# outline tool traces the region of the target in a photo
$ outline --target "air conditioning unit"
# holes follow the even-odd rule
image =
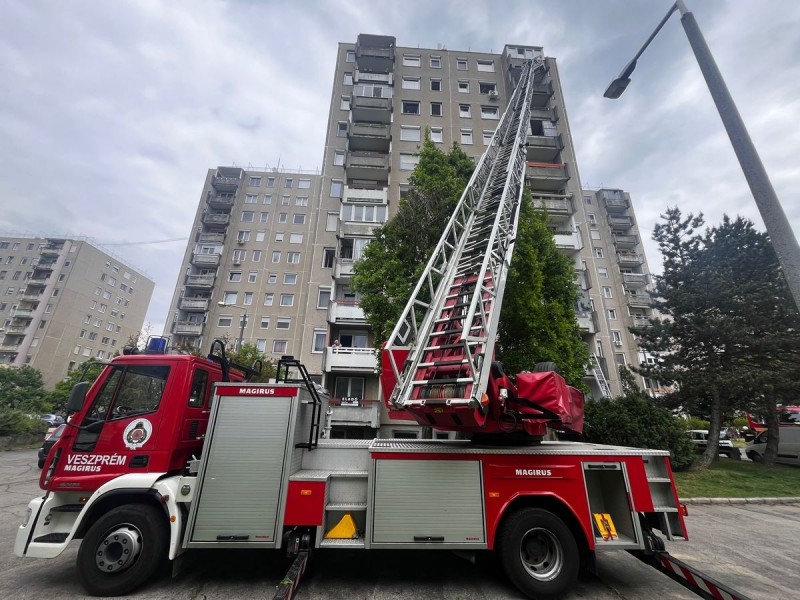
[[[620,340],[615,340],[614,343],[615,346],[621,347],[623,344],[624,343]]]
[[[237,266],[241,265],[241,261],[237,260],[234,260],[232,264],[236,266]]]
[[[499,95],[497,91],[495,90],[490,90],[488,93],[489,98],[492,99],[496,100],[497,99]]]
[[[239,245],[243,245],[245,244],[245,240],[241,239],[238,239],[237,242]]]

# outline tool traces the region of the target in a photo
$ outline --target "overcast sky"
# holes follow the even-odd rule
[[[359,32],[394,35],[399,46],[500,52],[506,43],[540,45],[558,61],[583,187],[620,187],[631,193],[652,271],[661,269],[657,249],[649,238],[661,212],[675,204],[685,212],[703,212],[711,225],[719,223],[723,214],[746,216],[763,226],[677,17],[673,16],[640,61],[631,85],[619,101],[602,98],[605,87],[637,50],[670,6],[667,0],[458,1],[209,1],[1,0],[0,47],[0,234],[85,235],[151,276],[157,283],[147,319],[156,334],[162,330],[207,169],[219,165],[315,169],[320,167],[338,41],[354,42]],[[796,233],[800,232],[800,45],[800,3],[795,0],[685,0],[696,16]]]

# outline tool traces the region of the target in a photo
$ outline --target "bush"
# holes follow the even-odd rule
[[[6,436],[26,434],[40,434],[44,435],[48,428],[46,423],[42,422],[38,417],[31,417],[22,411],[15,409],[0,409],[0,436]]]
[[[650,400],[645,398],[624,396],[624,397],[587,402],[585,410],[584,438],[587,442],[666,450],[670,451],[672,468],[676,471],[686,470],[691,467],[696,457],[695,447],[685,433],[686,428],[684,420],[674,416],[668,411],[653,404]]]
[[[684,426],[686,430],[708,430],[710,426],[710,421],[698,417],[692,416],[688,416],[684,421]]]

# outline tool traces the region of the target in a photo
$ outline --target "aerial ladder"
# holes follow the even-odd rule
[[[501,306],[515,241],[526,166],[526,144],[530,121],[531,99],[537,74],[545,72],[544,58],[538,57],[524,66],[514,92],[486,151],[481,158],[385,347],[383,368],[389,372],[382,382],[395,381],[388,403],[396,409],[404,411],[420,423],[443,429],[492,433],[523,429],[534,435],[544,431],[540,424],[532,428],[531,414],[543,421],[556,418],[552,412],[516,396],[513,384],[493,359]],[[557,375],[549,388],[560,397],[571,393]],[[527,413],[529,418],[520,418],[521,413]]]

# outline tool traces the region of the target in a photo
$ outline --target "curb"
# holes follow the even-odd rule
[[[731,505],[758,504],[767,505],[790,504],[800,504],[800,497],[773,497],[751,498],[707,498],[700,497],[696,498],[684,498],[679,501],[684,504],[705,505]]]

